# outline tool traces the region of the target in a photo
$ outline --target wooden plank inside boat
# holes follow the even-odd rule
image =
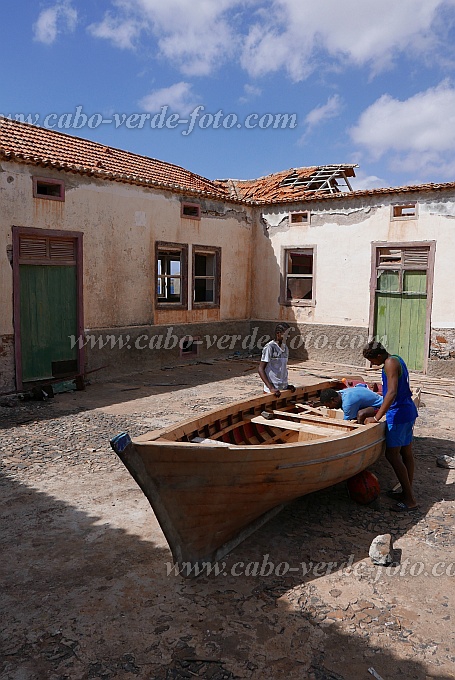
[[[267,419],[262,416],[254,417],[251,422],[268,426],[274,428],[279,428],[287,430],[292,430],[300,432],[306,432],[326,437],[339,437],[345,435],[347,431],[332,427],[320,427],[310,424],[312,423],[298,422],[294,422],[291,420],[287,420],[276,418],[271,420]]]

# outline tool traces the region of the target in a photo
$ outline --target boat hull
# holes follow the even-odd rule
[[[132,441],[126,436],[112,446],[148,499],[170,546],[174,561],[189,567],[219,560],[289,502],[299,497],[344,481],[373,464],[384,450],[385,423],[347,428],[346,422],[330,425],[325,436],[323,429],[327,421],[310,425],[309,440],[276,444],[222,444],[205,438],[203,444],[184,441],[185,433],[207,432],[207,424],[222,421],[219,410],[165,431],[144,435]],[[223,415],[243,423],[262,419],[257,415],[262,410],[287,407],[292,397],[288,394],[284,401],[270,395],[232,405],[222,411]],[[292,398],[292,402],[317,397],[321,390],[334,383],[323,383],[302,389]],[[272,419],[269,428],[273,436],[277,432]],[[319,428],[323,434],[311,434]]]

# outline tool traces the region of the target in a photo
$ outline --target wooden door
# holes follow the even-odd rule
[[[80,349],[75,339],[80,335],[81,315],[77,237],[72,237],[64,232],[41,232],[37,230],[23,230],[16,233],[14,261],[15,267],[15,332],[18,387],[23,383],[57,378],[77,374],[80,369]]]
[[[407,247],[392,247],[376,248],[376,272],[374,326],[374,334],[387,348],[390,353],[401,355],[410,370],[424,370],[427,351],[427,334],[429,307],[429,246],[421,247],[412,247],[410,243]]]
[[[20,303],[21,313],[20,317],[22,349],[22,378],[23,382],[50,379],[63,374],[77,373],[77,345],[71,346],[70,336],[77,337],[77,305],[76,266],[20,265]]]

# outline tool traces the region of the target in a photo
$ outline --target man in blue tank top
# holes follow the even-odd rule
[[[365,423],[379,422],[385,414],[387,427],[386,436],[386,457],[392,466],[401,485],[402,491],[394,496],[399,501],[391,509],[398,512],[415,511],[418,507],[412,488],[414,473],[414,461],[412,449],[413,429],[418,413],[412,398],[409,382],[408,368],[402,358],[396,355],[390,355],[382,345],[376,341],[372,341],[363,349],[363,356],[374,366],[383,366],[382,372],[383,390],[383,402],[375,416],[366,419]]]

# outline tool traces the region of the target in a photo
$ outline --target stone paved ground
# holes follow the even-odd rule
[[[455,679],[453,628],[455,560],[453,524],[455,471],[436,467],[437,456],[455,454],[455,398],[425,394],[416,431],[416,489],[421,511],[401,516],[388,511],[392,502],[384,495],[371,506],[358,506],[350,500],[343,484],[295,501],[225,558],[219,572],[189,580],[165,573],[172,560],[165,539],[144,496],[108,446],[109,437],[123,429],[134,435],[207,411],[230,400],[255,396],[260,388],[253,363],[246,361],[221,361],[137,376],[129,381],[89,385],[85,391],[59,395],[48,402],[26,402],[0,407],[1,519],[0,679],[5,680],[43,680],[213,678],[340,680],[368,680],[370,667],[384,680]],[[372,538],[383,533],[393,534],[395,567],[374,567],[367,554]],[[324,374],[324,366],[295,366],[293,382]],[[396,481],[383,459],[374,468],[384,490]],[[455,395],[455,385],[435,390]]]

